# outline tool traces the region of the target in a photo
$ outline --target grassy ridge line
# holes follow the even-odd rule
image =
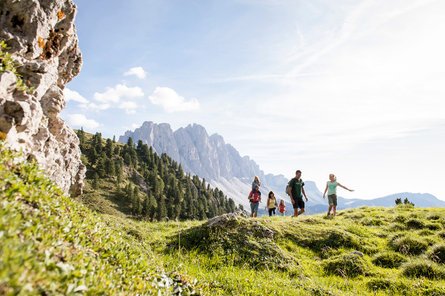
[[[336,219],[327,219],[322,215],[300,217],[296,219],[285,217],[231,220],[214,229],[209,229],[205,223],[182,222],[174,225],[167,223],[140,223],[139,230],[144,238],[167,265],[209,284],[213,295],[379,295],[413,295],[445,296],[445,208],[426,209],[409,206],[400,206],[393,208],[364,208],[341,211]],[[363,258],[350,253],[357,250],[364,254]]]
[[[182,291],[186,294],[193,294],[193,288],[177,275],[173,274],[167,275],[160,269],[161,265],[156,262],[150,249],[134,233],[136,228],[131,222],[108,216],[101,216],[67,197],[41,173],[35,164],[13,162],[16,155],[0,143],[0,295],[7,295],[132,295],[169,294]]]

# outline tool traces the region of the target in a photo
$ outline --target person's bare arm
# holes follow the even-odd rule
[[[307,203],[308,199],[305,192],[304,187],[302,187],[302,192],[305,197]]]
[[[328,189],[328,184],[326,184],[326,186],[325,190],[323,194],[323,198],[325,198],[326,193]]]
[[[339,187],[343,188],[351,192],[355,191],[351,189],[348,189],[348,188],[344,186],[339,183],[337,183]]]

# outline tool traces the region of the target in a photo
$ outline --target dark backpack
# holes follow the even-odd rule
[[[293,179],[291,179],[286,186],[285,192],[289,197],[290,195],[290,183],[291,183]]]

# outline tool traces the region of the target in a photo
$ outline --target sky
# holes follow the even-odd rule
[[[60,115],[74,128],[82,127],[88,132],[100,132],[106,137],[118,136],[141,125],[144,121],[167,122],[175,129],[194,123],[202,124],[210,134],[219,133],[243,155],[249,155],[267,173],[282,174],[291,179],[296,169],[302,169],[304,180],[314,180],[322,190],[330,172],[336,174],[340,183],[354,189],[353,193],[339,191],[343,197],[369,199],[400,192],[430,193],[445,201],[445,37],[445,0],[229,0],[222,1],[138,0],[74,0],[78,7],[76,26],[84,62],[81,74],[66,86],[67,107]]]

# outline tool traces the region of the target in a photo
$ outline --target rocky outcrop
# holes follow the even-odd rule
[[[16,89],[16,76],[10,72],[0,73],[0,131],[6,134],[6,144],[16,150],[22,150],[23,155],[28,159],[35,159],[45,171],[49,177],[57,183],[64,191],[74,196],[81,194],[85,172],[85,168],[80,159],[79,140],[74,132],[58,115],[65,106],[63,91],[66,84],[79,73],[82,63],[81,53],[78,48],[78,41],[75,29],[74,22],[76,7],[71,0],[5,0],[0,2],[0,39],[5,40],[10,48],[8,50],[18,65],[17,69],[25,83],[34,89],[31,93]]]

